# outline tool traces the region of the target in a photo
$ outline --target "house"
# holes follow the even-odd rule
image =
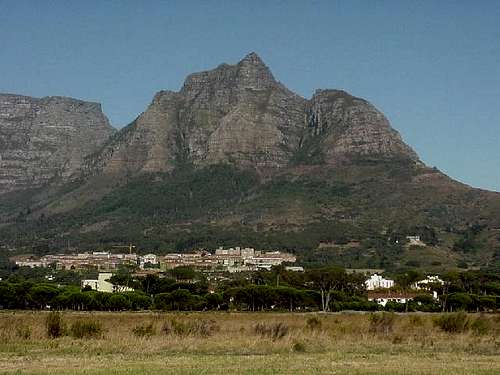
[[[444,281],[436,275],[429,275],[424,279],[416,282],[411,285],[411,288],[417,290],[421,290],[432,291],[433,297],[435,300],[438,298],[436,290],[433,290],[433,287],[438,286],[436,285],[442,286],[444,285]]]
[[[141,269],[145,269],[144,268],[146,264],[153,265],[157,265],[159,264],[158,257],[154,254],[147,254],[143,256],[140,256],[139,259],[139,265]]]
[[[375,274],[365,281],[365,285],[367,290],[384,289],[390,288],[394,286],[394,280],[388,279],[383,278],[381,275]]]
[[[426,244],[421,240],[420,236],[416,235],[412,236],[406,236],[406,238],[408,241],[408,246],[426,246]]]
[[[286,266],[285,269],[286,271],[299,272],[304,272],[304,268],[301,266]]]
[[[83,289],[88,286],[92,289],[101,292],[109,292],[107,293],[122,292],[132,291],[135,289],[125,286],[115,285],[108,281],[112,277],[113,273],[104,273],[99,273],[98,279],[90,279],[82,280],[81,285]]]
[[[416,282],[411,285],[412,289],[422,290],[430,290],[430,288],[434,285],[444,285],[444,282],[439,276],[435,275],[429,275],[424,279]]]
[[[400,303],[404,304],[413,299],[416,295],[418,294],[414,293],[395,291],[372,291],[368,293],[368,300],[373,301],[377,303],[382,306],[386,306],[387,302],[393,302]]]

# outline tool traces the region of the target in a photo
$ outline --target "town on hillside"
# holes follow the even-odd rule
[[[47,267],[51,266],[57,269],[68,270],[78,270],[93,269],[101,271],[113,271],[124,265],[136,266],[140,269],[160,272],[182,266],[188,266],[198,270],[209,272],[226,271],[231,273],[238,272],[262,270],[270,270],[272,266],[278,266],[284,263],[293,263],[297,260],[293,254],[277,251],[260,251],[253,248],[244,248],[238,247],[225,249],[221,246],[213,252],[204,250],[181,254],[173,253],[161,256],[153,254],[140,255],[132,252],[132,245],[129,253],[113,253],[106,251],[77,253],[73,254],[47,255],[41,257],[27,256],[19,256],[12,259],[18,267]]]
[[[38,268],[49,268],[66,271],[97,271],[97,278],[81,280],[82,289],[88,289],[107,293],[130,292],[135,290],[131,287],[110,282],[120,268],[127,267],[134,270],[133,275],[137,277],[144,277],[148,275],[154,275],[158,277],[165,277],[165,273],[180,267],[188,268],[206,275],[209,280],[223,279],[219,275],[226,273],[233,274],[246,272],[269,271],[274,267],[282,266],[285,271],[296,272],[304,272],[304,267],[292,265],[297,261],[295,255],[280,251],[262,251],[249,247],[233,247],[227,248],[219,247],[213,251],[202,250],[189,253],[171,253],[164,255],[157,255],[152,253],[141,255],[131,251],[135,246],[129,245],[129,253],[113,253],[109,251],[100,251],[53,255],[47,255],[39,257],[31,256],[18,256],[11,258],[17,267]],[[445,283],[439,276],[431,275],[412,283],[407,291],[396,287],[395,280],[385,278],[380,274],[384,270],[349,270],[354,273],[359,272],[365,275],[363,285],[367,294],[367,300],[385,307],[388,302],[402,304],[407,303],[423,293],[429,293],[435,301],[439,299],[434,287],[442,287]]]

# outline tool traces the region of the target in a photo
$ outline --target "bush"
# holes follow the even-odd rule
[[[460,333],[465,332],[469,329],[470,325],[470,320],[465,312],[459,312],[455,313],[444,314],[435,319],[434,322],[435,326],[437,326],[442,330],[449,333]]]
[[[286,336],[289,332],[289,328],[286,324],[279,322],[281,323],[269,324],[263,323],[259,323],[254,326],[254,332],[264,337],[270,338],[274,341],[281,339]]]
[[[293,343],[292,348],[293,351],[296,352],[302,353],[306,351],[305,343],[299,342],[298,341]]]
[[[70,333],[72,337],[81,339],[84,338],[97,338],[101,336],[103,331],[101,322],[94,320],[80,320],[73,323],[70,328]]]
[[[375,333],[382,333],[388,335],[393,329],[394,323],[396,319],[396,315],[393,313],[383,312],[381,313],[372,313],[369,318],[370,320],[370,332]]]
[[[489,319],[485,317],[480,316],[471,323],[470,327],[474,333],[474,334],[479,335],[484,335],[490,332],[492,328],[492,325]]]
[[[412,326],[423,326],[424,324],[422,317],[418,315],[410,315],[409,318],[409,324]]]
[[[153,323],[148,323],[150,324],[144,324],[136,326],[132,329],[133,334],[138,337],[150,337],[154,335],[155,333],[155,329]]]
[[[16,333],[17,337],[21,338],[26,340],[30,338],[32,332],[31,327],[27,326],[18,326],[16,329]]]
[[[64,324],[62,319],[62,315],[58,312],[54,311],[48,314],[45,321],[46,325],[46,329],[47,335],[50,338],[56,338],[62,336],[64,333]]]
[[[207,337],[212,335],[220,329],[214,320],[206,320],[184,321],[180,321],[173,319],[164,323],[162,329],[163,332],[168,335],[172,334],[180,336],[196,336]]]
[[[405,312],[407,309],[407,304],[405,303],[400,303],[393,301],[388,301],[384,307],[384,310],[394,312]]]
[[[311,330],[317,330],[321,329],[322,323],[322,322],[318,317],[314,316],[313,317],[309,317],[306,322],[306,327]]]

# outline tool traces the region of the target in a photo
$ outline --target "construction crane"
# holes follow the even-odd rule
[[[114,248],[128,248],[129,250],[129,254],[132,254],[132,250],[133,248],[136,249],[136,246],[131,244],[127,245],[129,246],[125,245],[117,246],[111,246]]]

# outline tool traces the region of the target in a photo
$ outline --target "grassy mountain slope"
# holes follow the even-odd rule
[[[7,243],[25,252],[52,252],[74,246],[80,248],[105,248],[116,244],[135,243],[143,250],[168,251],[186,251],[201,247],[212,248],[219,245],[236,245],[286,249],[298,253],[304,262],[334,262],[353,267],[391,267],[408,265],[446,267],[465,260],[471,265],[491,265],[498,243],[499,211],[499,194],[472,189],[450,179],[436,170],[407,164],[397,160],[375,161],[359,160],[354,164],[333,168],[310,166],[289,168],[270,178],[250,169],[241,169],[228,165],[215,165],[197,169],[186,167],[170,173],[143,174],[104,193],[102,197],[75,203],[73,194],[91,190],[95,183],[69,187],[63,198],[47,204],[18,214],[14,223],[0,228],[0,233]],[[404,245],[405,235],[420,234],[429,247],[423,249],[411,249]]]

